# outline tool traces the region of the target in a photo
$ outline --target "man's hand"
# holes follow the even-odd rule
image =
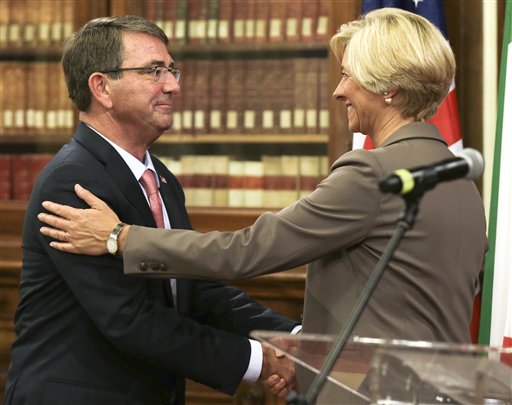
[[[58,250],[73,253],[93,255],[101,255],[107,253],[106,245],[106,241],[114,228],[120,221],[116,214],[100,199],[84,188],[77,184],[75,187],[76,194],[90,206],[90,209],[79,209],[68,206],[46,201],[42,203],[43,207],[55,215],[41,213],[37,216],[39,220],[53,227],[41,227],[40,232],[45,235],[58,240],[50,242],[50,246]]]
[[[295,372],[295,368],[293,362],[289,359],[281,352],[275,350],[263,345],[263,364],[260,378],[263,384],[268,390],[281,399],[285,399],[287,395],[296,385]]]

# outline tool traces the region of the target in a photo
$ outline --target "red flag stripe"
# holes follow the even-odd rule
[[[461,139],[461,132],[459,124],[458,104],[457,102],[456,91],[454,88],[443,101],[439,107],[437,114],[431,119],[428,121],[436,125],[443,137],[447,142],[449,147],[450,146]]]

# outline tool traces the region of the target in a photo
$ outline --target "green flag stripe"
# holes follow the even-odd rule
[[[512,12],[512,0],[507,0],[506,5],[504,31],[503,36],[502,59],[500,69],[499,92],[498,96],[499,101],[494,152],[492,186],[489,221],[489,250],[486,256],[482,297],[480,325],[479,332],[479,343],[488,345],[490,341],[490,332],[491,322],[494,269],[495,250],[496,238],[496,228],[498,212],[499,183],[500,177],[501,147],[503,123],[506,76],[509,43],[512,44],[512,32],[511,28]],[[509,76],[508,80],[512,80]]]

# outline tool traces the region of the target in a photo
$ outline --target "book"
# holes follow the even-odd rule
[[[300,187],[299,156],[292,155],[283,155],[280,157],[281,163],[281,176],[280,201],[281,205],[284,207],[289,205],[296,201],[299,197]]]
[[[188,0],[187,3],[188,10],[187,29],[187,42],[190,44],[197,44],[206,42],[207,22],[207,17],[208,7],[207,0]]]
[[[214,190],[213,188],[214,184],[213,180],[214,176],[214,162],[215,156],[207,155],[195,155],[193,158],[193,179],[191,188],[193,189],[192,194],[192,199],[189,200],[189,204],[193,206],[199,206],[208,207],[214,205]]]
[[[307,68],[305,72],[305,77],[303,87],[303,95],[305,102],[305,132],[311,134],[318,134],[318,104],[319,82],[318,75],[319,77],[319,58],[311,58],[307,60]]]
[[[226,130],[225,114],[226,110],[226,86],[228,73],[226,60],[222,59],[212,61],[210,71],[208,76],[209,82],[208,86],[209,90],[209,117],[207,122],[208,124],[208,133],[213,134],[224,134]]]
[[[303,155],[299,157],[299,161],[300,185],[299,197],[302,197],[308,195],[315,190],[321,179],[321,161],[319,156],[313,156]]]
[[[209,128],[210,106],[210,91],[209,87],[210,81],[210,74],[212,74],[211,66],[211,61],[206,59],[204,60],[198,60],[194,61],[195,67],[195,72],[194,89],[193,93],[194,100],[193,135],[206,134]]]
[[[297,0],[302,2],[302,7],[301,32],[301,38],[302,42],[311,42],[315,39],[316,35],[317,26],[318,10],[318,2],[309,0]]]
[[[283,187],[282,176],[281,178],[282,168],[280,156],[264,155],[261,157],[263,170],[263,185],[262,206],[269,208],[282,208],[283,204],[281,200],[281,195],[280,191]]]
[[[8,46],[9,38],[8,38],[10,19],[10,7],[8,1],[0,1],[0,48],[3,49]]]
[[[259,0],[255,9],[254,15],[255,20],[254,35],[254,42],[259,43],[264,43],[268,42],[270,14],[270,4],[271,0]]]
[[[162,13],[162,28],[168,37],[171,48],[174,44],[175,36],[175,30],[176,8],[176,0],[163,0]]]
[[[243,207],[261,207],[263,203],[263,165],[261,161],[245,161],[243,165],[243,185],[244,189],[243,202]]]
[[[11,174],[12,154],[3,154],[3,152],[0,156],[0,200],[4,201],[11,199],[11,193],[12,195],[11,188],[12,185],[11,180]]]
[[[302,134],[306,133],[306,98],[305,100],[306,90],[305,86],[306,80],[306,73],[308,69],[310,69],[307,58],[299,57],[293,59],[294,65],[294,95],[293,97],[294,103],[293,124],[294,134]],[[310,89],[307,89],[307,94],[311,93]]]
[[[9,9],[8,13],[9,17],[8,31],[7,35],[8,39],[8,45],[11,47],[19,47],[23,45],[24,36],[24,32],[26,17],[26,11],[27,9],[25,0],[7,0]]]
[[[276,96],[276,101],[278,104],[276,107],[276,114],[279,114],[277,133],[284,134],[289,134],[294,133],[293,116],[295,104],[295,61],[291,58],[281,58],[279,61],[279,70],[278,91],[279,97]]]
[[[262,115],[263,101],[265,96],[262,92],[261,85],[263,77],[265,74],[265,60],[257,59],[245,63],[245,73],[244,88],[243,92],[244,96],[242,100],[240,100],[243,104],[242,132],[248,134],[261,133],[262,125]]]
[[[37,39],[38,45],[43,46],[49,46],[51,43],[51,35],[52,25],[54,21],[53,19],[54,7],[55,3],[51,0],[39,0],[39,23],[37,33]]]
[[[330,0],[317,0],[318,4],[318,13],[316,31],[315,36],[315,40],[323,42],[324,41],[328,41],[331,35],[329,24],[329,19],[330,9],[332,1]]]
[[[246,0],[233,0],[232,4],[233,12],[232,10],[231,33],[231,39],[233,43],[242,43],[246,42],[245,29],[246,23],[248,16],[248,9]]]
[[[217,35],[217,39],[218,43],[223,44],[230,43],[232,40],[232,31],[231,26],[233,19],[233,11],[232,0],[218,0],[218,14]]]
[[[302,12],[303,4],[301,0],[296,0],[294,1],[288,1],[286,5],[286,17],[285,36],[287,42],[298,42],[301,38]]]
[[[225,107],[226,109],[226,122],[225,133],[242,133],[243,121],[244,102],[245,96],[244,91],[245,73],[246,61],[242,59],[229,59],[227,62],[227,83]]]
[[[236,160],[230,160],[228,166],[228,207],[244,207],[244,162]]]
[[[184,67],[182,78],[180,78],[180,85],[181,91],[179,96],[181,107],[181,124],[180,133],[189,135],[194,133],[194,117],[196,97],[195,96],[195,80],[197,60],[189,59],[185,63],[186,71]]]
[[[329,131],[330,123],[330,113],[329,109],[330,101],[332,98],[332,90],[329,86],[328,63],[325,59],[319,58],[317,65],[319,70],[318,75],[319,75],[318,98],[318,133],[327,135]]]
[[[213,177],[212,181],[213,195],[213,206],[219,207],[223,207],[228,206],[228,180],[229,182],[228,174],[230,157],[226,155],[217,155],[213,157]]]
[[[285,27],[287,11],[286,9],[287,3],[281,0],[270,1],[269,26],[269,35],[268,33],[269,42],[284,42],[285,38]]]
[[[178,45],[182,45],[186,43],[187,35],[187,12],[188,14],[187,5],[187,0],[175,0],[175,11],[174,34],[173,36],[174,40],[174,44]]]
[[[218,36],[219,14],[219,0],[205,0],[207,4],[206,17],[206,43],[218,43]]]

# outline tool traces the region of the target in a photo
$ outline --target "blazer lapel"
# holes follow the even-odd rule
[[[137,225],[142,225],[156,227],[156,224],[146,200],[138,182],[129,168],[121,157],[112,146],[95,132],[81,122],[74,136],[76,141],[80,143],[99,161],[104,164],[106,174],[113,179],[128,201],[142,217],[142,222]]]

